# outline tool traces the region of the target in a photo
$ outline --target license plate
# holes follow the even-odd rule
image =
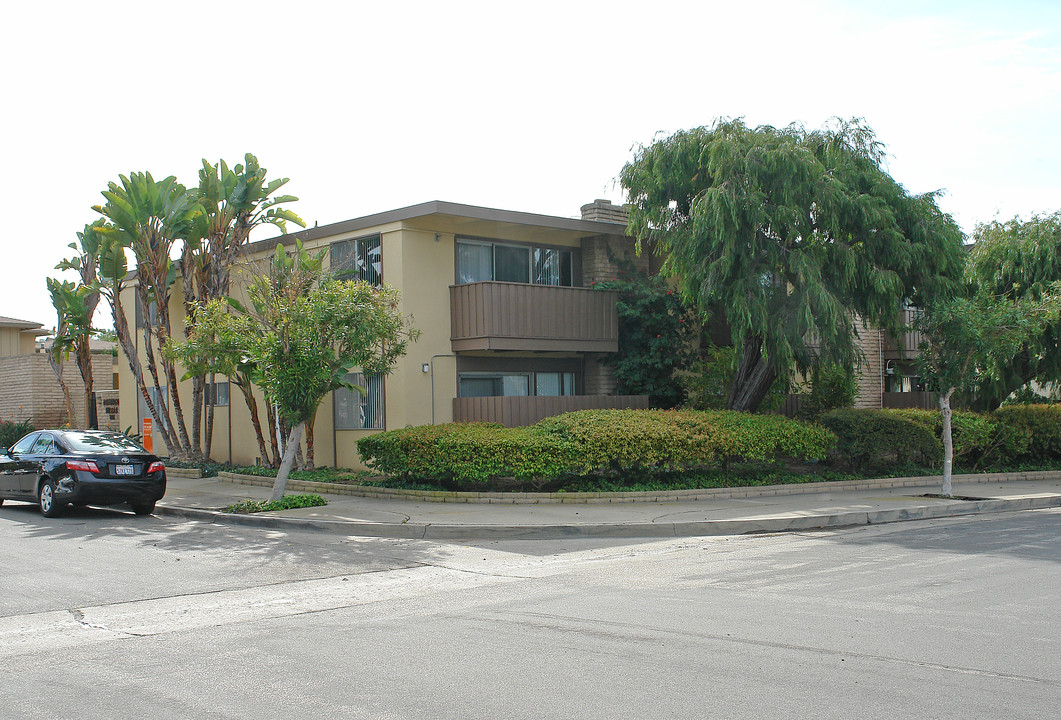
[[[134,466],[130,465],[115,465],[115,475],[134,475]]]

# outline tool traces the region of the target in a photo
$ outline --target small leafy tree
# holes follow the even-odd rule
[[[1011,299],[1041,300],[1056,282],[1061,281],[1061,211],[1050,214],[1033,216],[1026,220],[1020,218],[978,225],[972,235],[975,243],[969,254],[967,272],[970,282],[986,293]],[[1001,369],[997,377],[983,378],[976,390],[978,404],[994,409],[1008,397],[1034,380],[1041,385],[1061,385],[1061,327],[1049,324],[1036,336],[1028,338],[1005,368]]]
[[[944,451],[942,494],[948,496],[952,494],[953,447],[951,398],[955,393],[972,391],[982,380],[1004,376],[1012,359],[1029,340],[1041,334],[1045,328],[1057,322],[1061,304],[1060,288],[1055,284],[1038,299],[1012,299],[992,295],[982,291],[972,295],[961,295],[929,305],[915,320],[915,326],[924,335],[916,362],[921,376],[938,389]]]
[[[210,328],[228,347],[237,348],[257,369],[260,386],[291,430],[270,499],[281,499],[303,433],[327,393],[349,385],[345,376],[356,367],[367,373],[387,373],[417,334],[400,312],[398,292],[388,286],[376,287],[360,281],[340,279],[323,271],[323,255],[311,256],[298,242],[294,252],[289,255],[283,245],[278,245],[268,272],[254,273],[247,288],[249,307],[230,297],[227,303],[215,300],[199,308],[193,334],[201,326]]]
[[[673,291],[661,277],[630,270],[617,280],[594,284],[595,289],[618,290],[618,351],[606,357],[605,362],[613,368],[620,394],[644,394],[649,396],[651,405],[658,408],[672,408],[681,404],[685,396],[678,372],[686,369],[693,355],[693,342],[698,328],[695,316],[683,302],[679,293]]]

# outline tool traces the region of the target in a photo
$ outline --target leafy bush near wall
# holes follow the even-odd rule
[[[991,416],[967,411],[953,411],[951,421],[955,463],[977,463],[985,461],[997,460],[1006,435],[1004,426]],[[932,431],[942,449],[942,415],[939,411],[920,409],[888,409],[879,411],[885,415],[910,420]]]
[[[1003,426],[1005,434],[1000,454],[1003,461],[1008,462],[1030,461],[1035,462],[1050,462],[1061,458],[1061,405],[1050,404],[1048,405],[1017,405],[1003,406],[992,412],[992,417]]]
[[[821,424],[836,434],[838,440],[836,448],[840,459],[856,471],[894,459],[899,464],[911,461],[932,465],[938,464],[942,456],[942,447],[934,433],[924,422],[879,410],[869,409],[840,409],[824,414],[820,420]]]
[[[595,474],[620,475],[633,471],[655,472],[709,466],[731,458],[762,460],[782,456],[804,460],[825,458],[836,437],[824,428],[773,415],[756,415],[722,411],[708,412],[647,410],[585,410],[548,418],[530,427],[508,428],[493,424],[476,423],[413,427],[372,435],[357,442],[362,459],[373,469],[390,476],[435,479],[446,483],[482,482],[503,476],[540,485],[573,476]]]
[[[373,469],[386,475],[410,478],[431,478],[443,482],[484,482],[493,477],[512,477],[518,480],[549,479],[560,476],[576,464],[575,448],[562,440],[535,431],[532,427],[508,428],[492,423],[453,423],[441,425],[410,427],[369,436],[358,441],[358,450],[364,462]]]
[[[652,407],[671,408],[683,403],[684,393],[678,372],[686,369],[692,359],[693,342],[698,329],[693,312],[659,275],[649,275],[626,266],[619,279],[594,284],[595,289],[618,291],[618,352],[606,356],[605,363],[612,366],[619,394],[648,395]]]
[[[35,430],[31,422],[27,421],[16,422],[4,421],[0,421],[0,447],[9,448],[20,439],[27,434]]]

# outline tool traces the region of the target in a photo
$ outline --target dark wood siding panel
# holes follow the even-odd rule
[[[615,352],[618,340],[617,293],[580,288],[541,286],[514,283],[484,282],[451,287],[452,342],[454,351],[501,349],[518,349],[587,352]]]

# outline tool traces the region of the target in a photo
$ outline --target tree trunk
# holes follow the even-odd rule
[[[146,404],[155,424],[163,434],[164,439],[168,447],[174,447],[168,443],[170,436],[167,426],[162,423],[161,416],[161,408],[156,407],[149,393],[126,317],[117,292],[111,302],[111,310],[117,339],[121,348],[127,359],[128,364],[136,382],[138,389]],[[134,432],[139,429],[134,428]]]
[[[71,393],[63,378],[63,367],[62,360],[57,360],[53,352],[48,352],[48,362],[63,392],[64,398],[64,416],[59,423],[60,425],[67,424],[73,427],[74,421]]]
[[[291,431],[283,457],[272,491],[270,501],[275,502],[280,500],[283,496],[286,489],[287,482],[295,457],[296,450],[301,446],[301,436],[305,423],[298,423]]]
[[[94,388],[89,341],[89,337],[83,337],[77,344],[75,349],[78,368],[84,384],[84,424],[87,429],[97,429],[90,426],[90,409]]]
[[[944,456],[943,461],[943,478],[941,494],[948,497],[952,496],[953,443],[951,418],[952,414],[950,402],[954,387],[939,395],[939,402],[942,419],[942,435]]]
[[[270,467],[278,468],[280,460],[281,454],[279,450],[279,442],[277,434],[278,425],[278,421],[275,414],[275,409],[272,403],[267,403],[267,422],[269,427],[270,443],[272,451],[272,460]]]
[[[208,387],[210,388],[210,396],[206,405],[206,412],[205,429],[202,450],[204,459],[209,460],[212,450],[212,439],[216,401],[216,375],[211,373]],[[200,410],[198,407],[194,412],[197,419],[200,415]],[[199,405],[203,404],[202,392],[200,392]],[[196,429],[196,437],[198,437],[198,432]],[[231,402],[231,395],[228,400]]]
[[[311,471],[315,469],[314,462],[314,436],[313,436],[315,416],[306,422],[306,460],[304,469]]]
[[[263,466],[270,467],[274,467],[274,463],[266,446],[260,420],[256,401],[253,394],[253,388],[248,379],[243,379],[239,384],[242,393],[249,412],[256,437]]]
[[[200,440],[202,429],[202,420],[204,401],[204,388],[205,382],[203,376],[196,376],[192,378],[192,393],[191,424],[192,452],[198,454],[202,454],[202,445]],[[209,450],[206,450],[205,456],[209,457]]]
[[[761,339],[757,336],[752,336],[745,341],[731,389],[726,409],[747,412],[755,412],[765,398],[776,377],[776,371],[762,355],[761,348]]]

